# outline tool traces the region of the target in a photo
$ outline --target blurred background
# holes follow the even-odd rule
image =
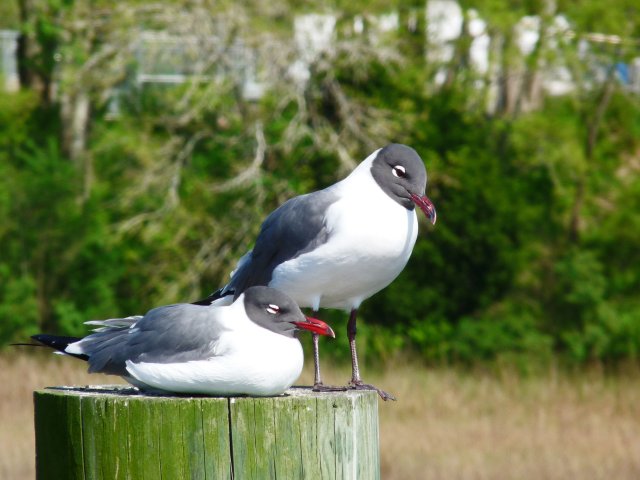
[[[198,299],[224,284],[237,259],[251,247],[263,218],[287,198],[327,186],[344,176],[372,151],[390,142],[408,143],[423,157],[429,174],[427,193],[439,211],[435,228],[424,222],[410,262],[397,281],[362,305],[358,336],[365,378],[400,396],[397,405],[380,404],[384,478],[640,478],[640,369],[640,6],[636,0],[586,0],[270,1],[7,0],[0,3],[0,346],[39,332],[85,335],[84,321],[140,313],[158,305]],[[17,391],[0,394],[0,416],[18,423],[0,443],[16,450],[0,459],[0,477],[31,478],[33,457],[29,391],[57,382],[112,382],[111,377],[85,377],[79,364],[7,346],[0,353],[4,388]],[[319,314],[343,334],[322,346],[330,380],[343,384],[348,377],[345,313],[326,310]]]

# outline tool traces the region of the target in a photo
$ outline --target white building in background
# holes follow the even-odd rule
[[[314,61],[324,52],[331,50],[335,42],[336,34],[336,25],[337,19],[335,15],[329,14],[305,14],[294,17],[294,39],[300,60],[308,64]]]
[[[467,32],[471,37],[469,56],[471,67],[480,77],[484,76],[490,83],[489,90],[496,90],[495,82],[499,76],[501,65],[498,56],[500,52],[493,50],[494,57],[490,65],[492,44],[486,22],[475,9],[464,12],[456,0],[427,0],[425,10],[427,46],[427,61],[443,65],[436,72],[434,79],[435,85],[442,85],[446,78],[446,64],[452,60],[455,53],[455,43],[461,36],[466,14]],[[547,48],[559,52],[554,62],[542,65],[542,88],[549,96],[565,95],[575,90],[575,83],[570,70],[562,57],[563,42],[575,41],[575,34],[571,29],[570,21],[563,15],[556,15],[545,32]],[[534,52],[540,41],[541,29],[541,20],[538,15],[524,16],[514,26],[514,40],[523,60]],[[585,39],[579,40],[578,50],[579,58],[591,69],[594,78],[603,79],[606,73],[607,66],[595,60],[589,53],[591,44],[605,42],[614,43],[617,37],[598,34],[587,34]],[[640,60],[634,60],[627,65],[622,63],[618,67],[618,76],[622,84],[631,91],[640,93]],[[495,96],[490,93],[489,104]],[[476,82],[480,88],[484,82]],[[519,75],[516,68],[513,74]]]
[[[0,77],[3,81],[4,85],[4,90],[11,92],[19,90],[20,85],[17,62],[17,53],[19,32],[11,30],[0,30]]]
[[[556,96],[568,94],[575,89],[575,83],[572,78],[571,72],[568,67],[561,62],[551,65],[545,65],[543,68],[543,88],[549,95]],[[516,26],[516,42],[522,55],[527,56],[533,53],[540,39],[541,20],[539,16],[525,16],[520,20]],[[566,35],[570,30],[570,24],[564,15],[556,15],[546,33],[548,37],[549,48],[553,50],[559,48],[561,43],[568,40]]]
[[[229,47],[221,39],[213,38],[203,46],[201,38],[172,36],[163,31],[141,31],[136,49],[137,64],[133,80],[137,85],[152,84],[178,84],[188,81],[208,81],[217,75],[231,75],[241,87],[243,97],[247,100],[259,100],[269,86],[261,80],[258,53],[238,41]],[[495,91],[501,68],[499,52],[492,43],[487,24],[478,11],[471,9],[465,12],[456,0],[426,0],[424,14],[426,22],[427,61],[439,66],[434,79],[435,85],[441,85],[446,79],[448,63],[454,58],[456,41],[460,38],[466,16],[466,31],[472,38],[468,53],[471,68],[477,75],[477,88],[489,87]],[[290,66],[288,74],[294,82],[304,86],[310,77],[310,67],[322,54],[335,48],[337,37],[337,14],[301,14],[294,18],[293,33],[293,47],[297,53],[297,58]],[[351,32],[357,35],[367,34],[372,46],[385,41],[385,33],[400,29],[400,18],[397,11],[392,11],[378,16],[363,14],[354,16]],[[19,90],[19,78],[17,64],[17,44],[19,32],[0,29],[0,76],[5,91]],[[542,87],[550,95],[564,95],[575,89],[575,83],[570,70],[558,55],[554,63],[542,65]],[[515,43],[523,58],[533,53],[540,40],[541,19],[537,16],[524,16],[514,27]],[[591,74],[596,81],[606,75],[606,69],[612,67],[594,59],[590,46],[595,42],[615,43],[619,36],[595,34],[585,34],[579,41],[578,50],[579,59],[591,69]],[[561,51],[562,42],[576,41],[566,16],[557,15],[545,34],[548,48]],[[640,94],[640,58],[618,66],[618,78],[627,89]],[[216,48],[234,50],[225,54],[226,61],[216,65]],[[415,24],[421,10],[417,9],[413,13]]]
[[[487,28],[487,24],[480,16],[476,10],[472,9],[467,12],[468,20],[468,31],[472,39],[469,53],[471,65],[473,69],[482,75],[489,73],[489,61],[490,37]]]
[[[336,37],[336,25],[337,19],[335,15],[327,14],[305,14],[294,17],[294,42],[298,59],[292,63],[287,74],[299,85],[304,85],[310,79],[310,65],[315,61],[324,53],[331,50],[334,45]]]
[[[540,38],[541,20],[539,16],[525,16],[520,19],[514,28],[515,32],[515,43],[523,56],[527,56],[533,53]]]
[[[136,60],[135,83],[140,86],[146,84],[181,84],[188,81],[205,82],[220,76],[227,76],[233,78],[241,88],[244,100],[257,100],[263,96],[265,87],[257,78],[257,54],[238,39],[229,47],[220,39],[213,37],[207,38],[204,46],[203,39],[195,36],[174,36],[161,31],[141,31],[138,37],[135,52]]]
[[[438,64],[443,64],[443,66],[437,70],[434,80],[437,85],[441,85],[446,81],[447,70],[444,65],[453,59],[455,52],[455,41],[462,35],[463,19],[463,12],[459,4],[453,0],[429,0],[426,5],[425,16],[426,23],[427,57],[427,61]]]
[[[370,29],[374,31],[374,36],[376,36],[375,33],[379,33],[383,34],[388,32],[397,31],[400,25],[399,20],[399,16],[397,12],[389,12],[389,13],[376,16],[369,17]],[[373,39],[376,41],[378,39]]]

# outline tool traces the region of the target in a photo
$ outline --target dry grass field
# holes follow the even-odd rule
[[[365,377],[398,396],[398,402],[380,403],[382,472],[383,479],[640,479],[640,371],[631,371],[613,376],[606,376],[597,370],[581,375],[570,375],[553,372],[529,378],[510,373],[465,373],[450,369],[426,369],[411,367],[405,364]],[[32,352],[0,356],[0,479],[17,480],[34,478],[34,445],[32,419],[32,390],[49,385],[114,383],[115,378],[86,375],[83,363],[68,358]],[[339,383],[348,377],[348,369],[324,367],[328,381]],[[310,371],[306,370],[300,382],[308,384],[311,379]]]

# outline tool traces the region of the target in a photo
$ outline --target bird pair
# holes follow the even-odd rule
[[[322,383],[319,365],[318,335],[335,336],[330,327],[322,321],[303,315],[298,306],[309,307],[315,312],[321,307],[342,309],[350,312],[347,329],[352,359],[352,378],[347,388],[376,390],[384,400],[393,399],[391,395],[361,380],[355,343],[357,310],[362,302],[391,283],[406,265],[416,240],[418,227],[415,206],[419,207],[434,225],[437,211],[425,194],[427,175],[423,161],[412,148],[398,144],[391,144],[372,153],[346,178],[322,190],[290,199],[269,215],[263,223],[253,249],[241,258],[228,284],[205,299],[191,304],[179,304],[156,308],[145,315],[86,323],[99,326],[94,333],[82,339],[37,334],[34,339],[64,353],[89,361],[89,371],[120,375],[141,389],[191,393],[273,395],[283,393],[299,377],[303,362],[302,349],[295,332],[304,329],[313,333],[315,371],[314,390],[335,390]]]

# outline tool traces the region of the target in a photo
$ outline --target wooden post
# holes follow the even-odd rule
[[[253,479],[380,479],[377,393],[366,391],[315,393],[308,388],[292,388],[283,396],[262,398],[252,397],[156,396],[140,394],[133,388],[109,387],[55,387],[34,392],[37,479],[110,479]]]

